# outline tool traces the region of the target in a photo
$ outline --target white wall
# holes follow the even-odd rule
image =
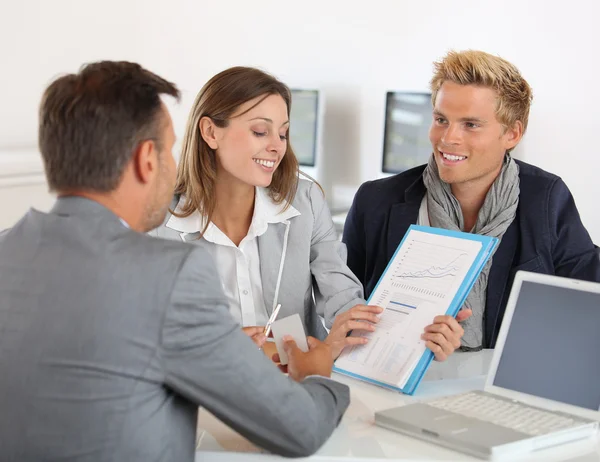
[[[361,182],[378,176],[381,160],[385,92],[390,89],[426,90],[433,62],[449,49],[477,48],[501,55],[517,65],[533,87],[535,97],[528,133],[516,156],[561,175],[571,188],[584,221],[595,241],[600,243],[600,214],[596,213],[596,197],[600,197],[597,127],[600,90],[597,80],[600,31],[596,23],[600,13],[600,2],[575,0],[554,7],[549,1],[506,0],[502,2],[464,0],[456,3],[443,0],[349,2],[340,0],[267,1],[253,2],[242,0],[216,1],[106,0],[102,2],[58,0],[24,0],[19,3],[2,0],[0,39],[3,61],[0,93],[0,148],[35,147],[37,102],[46,83],[59,73],[75,71],[81,63],[101,59],[131,59],[176,82],[183,91],[183,102],[172,111],[179,137],[195,93],[211,75],[231,65],[255,65],[274,73],[292,86],[321,87],[327,98],[324,126],[324,185],[331,193],[333,184],[354,188]],[[349,199],[337,195],[336,202]]]
[[[33,149],[18,149],[9,151],[0,149],[0,230],[10,227],[18,220],[29,207],[33,207],[44,210],[50,207],[54,199],[52,195],[48,194],[42,167],[37,150]]]

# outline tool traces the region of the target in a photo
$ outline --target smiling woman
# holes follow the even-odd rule
[[[203,116],[199,122],[200,134],[210,148],[219,154],[215,157],[218,177],[230,183],[236,183],[242,188],[246,189],[256,186],[268,188],[274,180],[275,168],[283,163],[289,171],[282,170],[280,182],[282,190],[271,198],[276,202],[281,202],[294,193],[296,173],[293,172],[294,177],[290,178],[290,166],[297,170],[297,162],[292,150],[287,141],[289,122],[286,99],[279,94],[269,94],[256,97],[241,105],[229,118],[225,125],[216,123],[210,116]]]
[[[338,241],[333,223],[321,189],[316,183],[299,178],[298,162],[289,141],[291,93],[287,86],[269,74],[254,68],[234,67],[221,72],[208,81],[200,91],[191,110],[184,139],[171,211],[162,227],[154,231],[153,235],[205,245],[213,256],[232,315],[259,346],[266,340],[257,326],[264,326],[276,305],[281,304],[280,318],[299,313],[308,334],[328,342],[335,358],[346,345],[367,343],[363,337],[348,337],[349,330],[372,330],[381,308],[364,305],[362,285],[345,264],[345,246]],[[325,329],[318,315],[323,316],[330,334]]]

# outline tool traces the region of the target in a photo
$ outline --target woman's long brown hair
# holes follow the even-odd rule
[[[175,215],[182,218],[187,217],[197,210],[207,219],[201,234],[205,232],[212,218],[216,204],[216,190],[215,186],[217,173],[216,153],[203,139],[200,132],[199,123],[204,116],[208,117],[219,127],[226,127],[232,115],[236,113],[239,107],[249,101],[262,96],[266,97],[276,94],[283,98],[287,106],[288,118],[291,110],[291,93],[289,88],[274,77],[256,68],[244,67],[232,67],[217,74],[206,83],[197,96],[190,112],[183,141],[181,155],[178,168],[175,194],[185,195],[185,202]],[[289,141],[289,127],[286,134],[288,140],[286,152],[274,174],[268,189],[270,197],[277,203],[287,202],[286,207],[293,202],[298,184],[299,165]]]

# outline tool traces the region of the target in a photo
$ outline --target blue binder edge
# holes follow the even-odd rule
[[[498,238],[480,235],[417,225],[411,225],[398,246],[367,301],[368,305],[373,295],[377,290],[383,276],[388,270],[407,237],[412,230],[434,234],[478,241],[482,244],[481,249],[449,306],[446,314],[455,317],[462,306],[490,255],[498,243]],[[409,395],[413,395],[416,389],[422,380],[425,373],[434,357],[434,355],[430,350],[426,350],[411,375],[404,388],[398,387],[333,366],[334,371],[351,377]]]

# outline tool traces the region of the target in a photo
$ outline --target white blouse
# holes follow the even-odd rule
[[[267,189],[256,187],[255,192],[255,202],[252,220],[247,236],[236,246],[212,221],[208,226],[203,236],[207,248],[213,256],[220,278],[223,290],[228,300],[231,314],[241,326],[264,326],[268,320],[268,313],[264,301],[257,238],[266,232],[269,224],[283,222],[292,217],[301,214],[291,205],[287,210],[282,211],[286,204],[275,204],[269,196]],[[196,211],[184,219],[172,216],[165,226],[188,234],[201,231],[204,227],[205,219]],[[178,212],[186,200],[182,195],[176,208]]]

